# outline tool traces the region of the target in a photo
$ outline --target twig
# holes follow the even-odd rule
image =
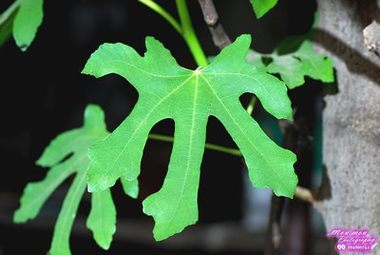
[[[271,205],[270,212],[269,220],[267,237],[267,241],[265,246],[265,250],[264,254],[267,255],[275,255],[279,254],[280,250],[281,239],[282,237],[280,227],[281,221],[281,217],[284,207],[284,202],[285,202],[283,197],[278,197],[274,195],[272,195]]]
[[[209,143],[205,143],[205,148],[211,150],[220,152],[228,154],[235,156],[242,156],[240,150],[223,146],[218,145]],[[149,136],[150,139],[155,140],[173,143],[174,141],[174,137],[165,135],[151,133]]]
[[[312,204],[315,202],[314,196],[313,195],[311,191],[311,190],[308,189],[300,186],[297,186],[296,189],[295,194],[294,194],[296,198],[309,203]]]
[[[242,153],[237,149],[222,146],[214,144],[209,143],[205,143],[205,148],[211,150],[229,154],[235,156],[241,157]],[[298,186],[297,185],[295,193],[295,197],[301,200],[311,203],[313,203],[315,200],[311,191],[308,189]],[[172,143],[174,142],[174,138],[171,136],[164,135],[151,133],[149,136],[150,139],[155,140]]]
[[[257,100],[256,96],[253,95],[251,98],[251,99],[248,105],[246,111],[250,114],[248,115],[252,115],[252,114],[257,102]]]
[[[223,27],[219,21],[219,17],[212,0],[198,0],[199,3],[203,14],[204,20],[208,26],[214,43],[219,49],[222,49],[231,43],[231,41],[229,37],[226,33]]]

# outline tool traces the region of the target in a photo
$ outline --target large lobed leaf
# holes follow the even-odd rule
[[[12,30],[14,38],[18,47],[23,51],[27,49],[33,41],[36,35],[38,29],[42,22],[43,18],[43,0],[16,0],[7,10],[0,15],[0,46],[9,38],[11,30]]]
[[[105,138],[108,134],[104,121],[104,114],[100,107],[94,105],[90,105],[85,109],[84,123],[83,127],[62,133],[55,138],[44,151],[41,157],[37,162],[38,165],[51,168],[44,180],[35,183],[31,183],[27,185],[22,196],[20,208],[14,213],[14,221],[17,223],[22,223],[35,218],[48,198],[58,187],[61,183],[71,175],[75,174],[74,180],[63,203],[63,205],[58,217],[49,254],[54,255],[66,255],[70,254],[70,250],[69,241],[71,229],[82,197],[85,191],[87,183],[87,173],[89,165],[88,152],[89,146]],[[92,194],[92,206],[87,222],[88,228],[92,230],[95,239],[99,246],[107,250],[111,243],[113,235],[116,229],[116,211],[109,188],[104,191]],[[124,182],[128,189],[134,191],[133,196],[135,196],[137,191],[137,181],[131,182]]]
[[[121,177],[133,181],[138,177],[143,150],[151,128],[162,119],[172,118],[175,122],[174,143],[167,174],[161,189],[144,200],[143,209],[145,213],[154,217],[156,223],[153,231],[156,240],[162,240],[181,231],[187,226],[195,223],[198,219],[197,193],[199,184],[200,170],[206,137],[206,127],[209,116],[214,116],[220,120],[240,149],[248,167],[250,179],[253,185],[260,188],[267,187],[272,189],[275,194],[292,197],[296,187],[297,179],[293,167],[296,158],[293,153],[278,146],[264,134],[258,123],[244,110],[238,98],[246,92],[254,94],[258,97],[265,109],[275,117],[291,119],[292,111],[285,84],[273,76],[253,67],[245,61],[251,40],[250,36],[244,34],[219,54],[210,65],[194,70],[189,70],[178,65],[167,49],[158,41],[150,37],[146,39],[147,50],[143,58],[133,48],[120,43],[104,44],[92,54],[85,67],[83,73],[100,77],[113,73],[125,77],[139,92],[139,100],[130,114],[110,136],[90,148],[89,155],[91,161],[88,173],[89,191],[101,191],[110,187]]]

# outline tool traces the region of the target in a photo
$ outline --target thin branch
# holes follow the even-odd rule
[[[315,201],[315,199],[311,190],[308,189],[300,186],[297,186],[296,189],[295,194],[294,194],[297,199],[307,202],[311,204],[313,204]]]
[[[208,60],[201,46],[192,24],[191,19],[187,5],[187,1],[185,0],[175,0],[176,4],[177,10],[179,16],[180,22],[182,29],[182,37],[183,37],[191,52],[198,66],[207,66],[208,64]]]
[[[197,0],[201,8],[205,22],[208,26],[214,43],[220,50],[232,43],[229,37],[226,33],[222,25],[219,21],[219,16],[214,5],[213,0]],[[247,112],[251,115],[258,99],[253,95],[251,99],[247,108]]]
[[[222,146],[209,143],[205,143],[205,148],[211,150],[220,152],[232,155],[241,157],[242,155],[241,151],[237,149]],[[298,186],[296,188],[295,194],[295,198],[308,202],[312,204],[313,204],[315,200],[313,195],[312,192],[308,189]],[[148,135],[150,139],[160,141],[172,143],[174,142],[174,138],[171,136],[156,134],[153,133]]]
[[[207,143],[205,144],[205,148],[211,150],[221,152],[235,156],[242,156],[240,150],[226,147],[218,145]],[[149,138],[153,140],[155,140],[173,143],[174,142],[174,138],[172,136],[168,136],[159,134],[149,134]]]
[[[229,37],[226,33],[223,27],[219,21],[219,17],[212,0],[198,0],[199,3],[203,14],[204,20],[208,26],[213,39],[214,44],[220,49],[222,49],[231,43],[231,41]]]
[[[281,223],[281,216],[283,212],[284,208],[284,203],[285,201],[283,197],[278,197],[273,194],[272,196],[268,228],[267,237],[267,241],[265,245],[265,249],[264,254],[267,255],[275,255],[279,254],[279,252],[282,236],[280,227]]]
[[[251,98],[251,99],[248,105],[246,111],[250,114],[248,115],[252,115],[254,108],[257,102],[257,100],[256,96],[253,95]]]

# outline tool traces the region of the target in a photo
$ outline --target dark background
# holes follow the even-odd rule
[[[81,125],[83,110],[88,103],[97,103],[104,109],[109,130],[113,130],[129,114],[137,99],[137,92],[123,78],[113,75],[99,79],[79,74],[91,53],[103,42],[122,42],[132,46],[142,54],[145,50],[144,40],[146,35],[151,35],[163,42],[180,64],[193,69],[195,64],[182,38],[159,16],[135,0],[120,0],[96,1],[46,1],[44,8],[44,20],[31,47],[24,54],[19,50],[12,39],[0,49],[1,76],[0,111],[1,120],[0,143],[1,166],[0,183],[0,255],[23,254],[45,254],[49,249],[53,225],[69,182],[59,189],[46,205],[39,218],[25,225],[16,225],[11,222],[12,213],[18,206],[18,200],[27,182],[41,180],[47,171],[33,164],[50,140],[60,133]],[[170,154],[171,144],[154,141],[148,141],[143,160],[139,199],[135,201],[126,197],[117,184],[114,194],[120,222],[116,239],[108,253],[103,251],[91,240],[89,232],[84,229],[84,219],[89,209],[89,200],[85,197],[80,209],[79,219],[73,231],[71,241],[73,254],[173,254],[261,254],[266,232],[251,233],[239,227],[244,218],[246,186],[243,162],[240,158],[206,150],[204,157],[199,194],[200,223],[184,232],[185,245],[180,243],[180,238],[176,237],[167,242],[154,243],[151,236],[152,219],[142,214],[140,204],[145,197],[159,189],[163,181]],[[250,33],[253,37],[252,47],[258,51],[268,53],[272,51],[278,41],[289,35],[306,33],[310,28],[316,7],[314,1],[294,0],[281,0],[277,7],[260,20],[256,20],[248,0],[233,1],[215,1],[222,23],[232,39],[243,33]],[[316,108],[321,89],[321,84],[308,81],[308,85],[290,93],[298,115],[307,120],[308,132],[313,133]],[[241,239],[242,243],[228,248],[214,249],[197,241],[191,242],[185,238],[215,231],[211,226],[222,226],[234,233],[253,238]],[[218,51],[214,46],[196,0],[189,2],[193,23],[202,44],[208,55],[215,55]],[[236,147],[225,130],[214,118],[209,120],[207,141],[231,147]],[[154,128],[154,133],[173,134],[172,121],[163,121]],[[172,12],[175,13],[174,1],[158,1]],[[1,1],[0,11],[5,10],[12,1]],[[300,181],[310,185],[310,171]],[[249,97],[244,96],[241,103],[246,104]],[[314,238],[308,248],[312,254]],[[255,114],[263,116],[259,106]],[[312,150],[307,161],[311,162]]]

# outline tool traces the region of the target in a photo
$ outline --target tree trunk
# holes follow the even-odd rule
[[[365,47],[363,35],[363,29],[374,20],[379,20],[379,1],[373,0],[317,0],[319,9],[319,27],[316,32],[314,40],[320,49],[333,58],[337,78],[338,94],[325,96],[326,103],[323,120],[324,137],[323,150],[324,161],[329,179],[330,185],[330,195],[317,203],[316,207],[321,213],[325,221],[326,231],[330,231],[333,227],[356,228],[369,228],[371,235],[380,236],[380,193],[379,189],[380,179],[380,58]],[[376,247],[373,254],[380,254],[380,247]]]

